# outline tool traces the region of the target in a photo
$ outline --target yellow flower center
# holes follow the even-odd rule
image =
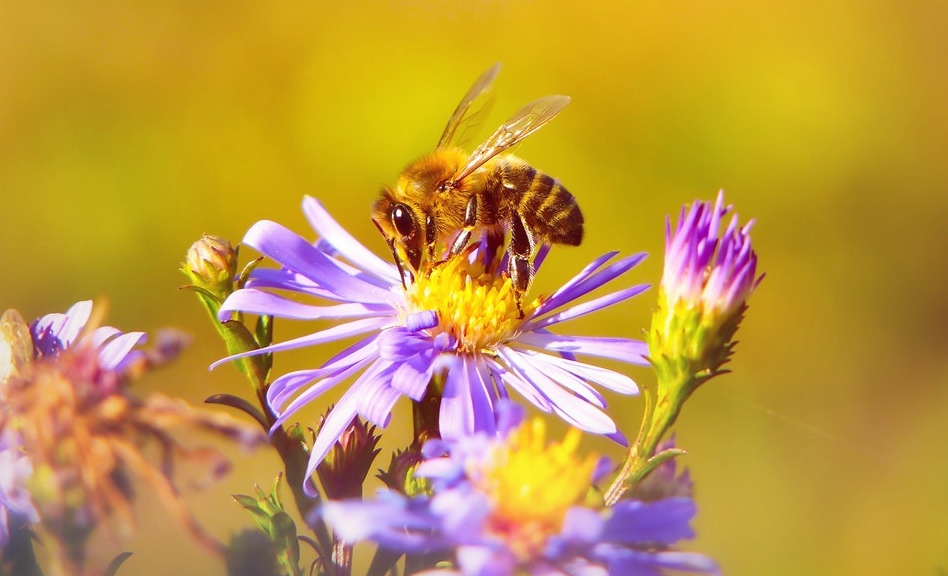
[[[431,330],[433,335],[448,333],[458,341],[458,351],[462,353],[472,353],[491,350],[498,344],[515,336],[520,329],[523,321],[539,304],[539,300],[518,305],[517,297],[509,277],[505,275],[486,271],[479,258],[472,264],[466,252],[435,265],[417,279],[407,291],[407,297],[412,311],[432,310],[437,313],[439,324]]]
[[[533,418],[512,435],[508,443],[497,448],[492,459],[492,465],[485,470],[471,471],[472,480],[490,497],[494,505],[490,521],[490,529],[505,541],[518,558],[525,561],[540,554],[548,537],[561,531],[563,521],[568,509],[582,502],[590,490],[593,472],[599,457],[591,454],[581,461],[576,453],[581,437],[580,430],[570,428],[562,442],[546,444],[546,424],[539,418]]]

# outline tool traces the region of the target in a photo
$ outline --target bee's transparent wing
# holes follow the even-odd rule
[[[32,361],[34,354],[30,329],[18,311],[13,309],[7,309],[0,317],[0,347],[6,348],[4,356],[9,355],[9,362],[4,365],[0,365],[0,385],[5,384],[12,379],[23,375]]]
[[[560,112],[570,101],[569,96],[554,95],[542,98],[528,104],[513,115],[470,155],[467,163],[453,179],[456,182],[463,179],[493,157],[518,143],[548,122]]]
[[[464,96],[449,120],[437,145],[437,150],[458,145],[480,125],[488,114],[493,103],[493,98],[488,96],[492,84],[500,70],[501,64],[497,63],[486,71],[477,79]]]

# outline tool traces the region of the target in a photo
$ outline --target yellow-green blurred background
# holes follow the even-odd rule
[[[711,554],[732,575],[938,574],[948,569],[948,314],[945,286],[948,261],[948,4],[941,0],[658,2],[315,2],[49,0],[0,2],[0,308],[17,307],[29,319],[87,298],[109,298],[109,323],[127,330],[178,326],[194,334],[195,344],[179,363],[143,381],[140,391],[168,390],[196,402],[217,391],[247,392],[234,368],[206,371],[223,350],[176,269],[190,243],[206,231],[238,241],[254,220],[268,218],[310,234],[298,207],[304,194],[318,196],[348,229],[381,254],[384,247],[367,215],[371,200],[409,160],[432,149],[450,112],[473,79],[495,61],[504,62],[490,127],[531,99],[556,92],[573,96],[567,111],[520,147],[518,154],[562,180],[579,199],[589,227],[583,247],[554,251],[536,285],[547,292],[593,257],[612,248],[653,254],[632,276],[636,282],[659,280],[664,216],[723,187],[742,218],[757,218],[753,237],[766,277],[753,299],[731,374],[702,389],[687,406],[678,434],[697,485],[699,537],[687,547]],[[134,551],[122,574],[224,574],[142,490],[138,533],[119,542],[97,539],[94,561],[101,564],[122,548]],[[221,540],[251,521],[226,495],[271,483],[278,461],[265,450],[250,456],[234,453],[234,473],[214,489],[184,491],[197,513]],[[654,291],[621,309],[566,326],[573,333],[637,336],[648,322]],[[278,357],[278,372],[311,364],[338,347]],[[640,401],[609,396],[628,433],[634,433]],[[406,401],[396,411],[398,433],[386,449],[405,440]],[[280,325],[279,338],[310,327]],[[590,441],[590,447],[619,455],[611,445]]]

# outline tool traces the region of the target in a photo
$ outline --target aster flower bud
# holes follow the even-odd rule
[[[370,470],[375,458],[380,451],[377,447],[380,437],[376,432],[376,427],[367,425],[361,418],[355,417],[343,432],[340,438],[317,468],[317,473],[327,497],[331,499],[357,498],[362,496],[362,485]],[[328,414],[321,419],[320,428],[326,419]]]
[[[393,454],[388,469],[379,473],[378,478],[383,481],[390,490],[411,497],[430,493],[430,483],[427,479],[416,477],[415,472],[416,468],[423,459],[421,452],[413,447]]]
[[[720,231],[722,220],[733,208],[725,205],[722,191],[714,203],[696,201],[688,212],[684,207],[674,233],[669,219],[666,230],[666,254],[658,301],[647,340],[650,361],[656,373],[658,385],[645,389],[646,404],[642,427],[617,478],[607,492],[605,501],[614,503],[656,468],[683,451],[673,447],[659,450],[659,443],[677,419],[683,404],[700,385],[724,371],[722,367],[728,360],[736,343],[733,339],[747,306],[747,300],[762,277],[757,275],[757,256],[751,246],[749,234],[753,221],[739,228],[737,217],[733,216],[722,235]]]
[[[739,228],[736,215],[732,217],[724,233],[720,235],[720,224],[733,207],[725,205],[722,191],[713,206],[710,202],[695,202],[686,214],[684,207],[673,235],[669,220],[666,235],[666,257],[659,295],[659,305],[654,315],[648,341],[650,358],[659,376],[659,395],[673,396],[683,402],[699,385],[719,373],[733,351],[733,338],[747,306],[746,302],[761,278],[756,275],[757,256],[752,248],[749,234],[753,221]]]
[[[260,552],[270,554],[269,566],[275,559],[282,569],[281,573],[297,576],[302,574],[299,564],[300,558],[300,550],[295,523],[285,510],[280,497],[281,473],[276,479],[270,492],[266,493],[258,485],[255,489],[255,495],[233,495],[234,499],[249,512],[260,529],[270,540],[273,547],[269,547],[258,541],[256,543]],[[239,554],[238,542],[234,542],[230,548],[231,555]],[[252,572],[256,574],[265,574],[268,572]],[[244,543],[251,542],[244,538]],[[251,572],[239,572],[248,574]]]
[[[191,246],[187,253],[186,260],[181,270],[190,278],[194,286],[207,292],[221,302],[233,291],[237,273],[238,249],[233,247],[228,240],[206,234]]]

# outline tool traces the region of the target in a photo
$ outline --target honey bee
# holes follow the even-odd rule
[[[543,243],[579,246],[583,237],[584,218],[573,195],[555,178],[543,173],[506,151],[543,126],[559,113],[571,100],[565,96],[548,96],[527,104],[508,119],[484,142],[469,155],[454,142],[478,114],[473,105],[490,87],[500,68],[499,63],[480,76],[465,95],[449,120],[434,152],[412,163],[401,173],[394,187],[385,187],[373,206],[373,220],[391,249],[405,285],[412,281],[423,260],[436,265],[436,246],[450,246],[448,257],[462,253],[476,229],[486,234],[489,254],[494,254],[509,232],[510,238],[507,245],[508,271],[519,300],[528,290],[534,275],[532,259],[536,248]]]

